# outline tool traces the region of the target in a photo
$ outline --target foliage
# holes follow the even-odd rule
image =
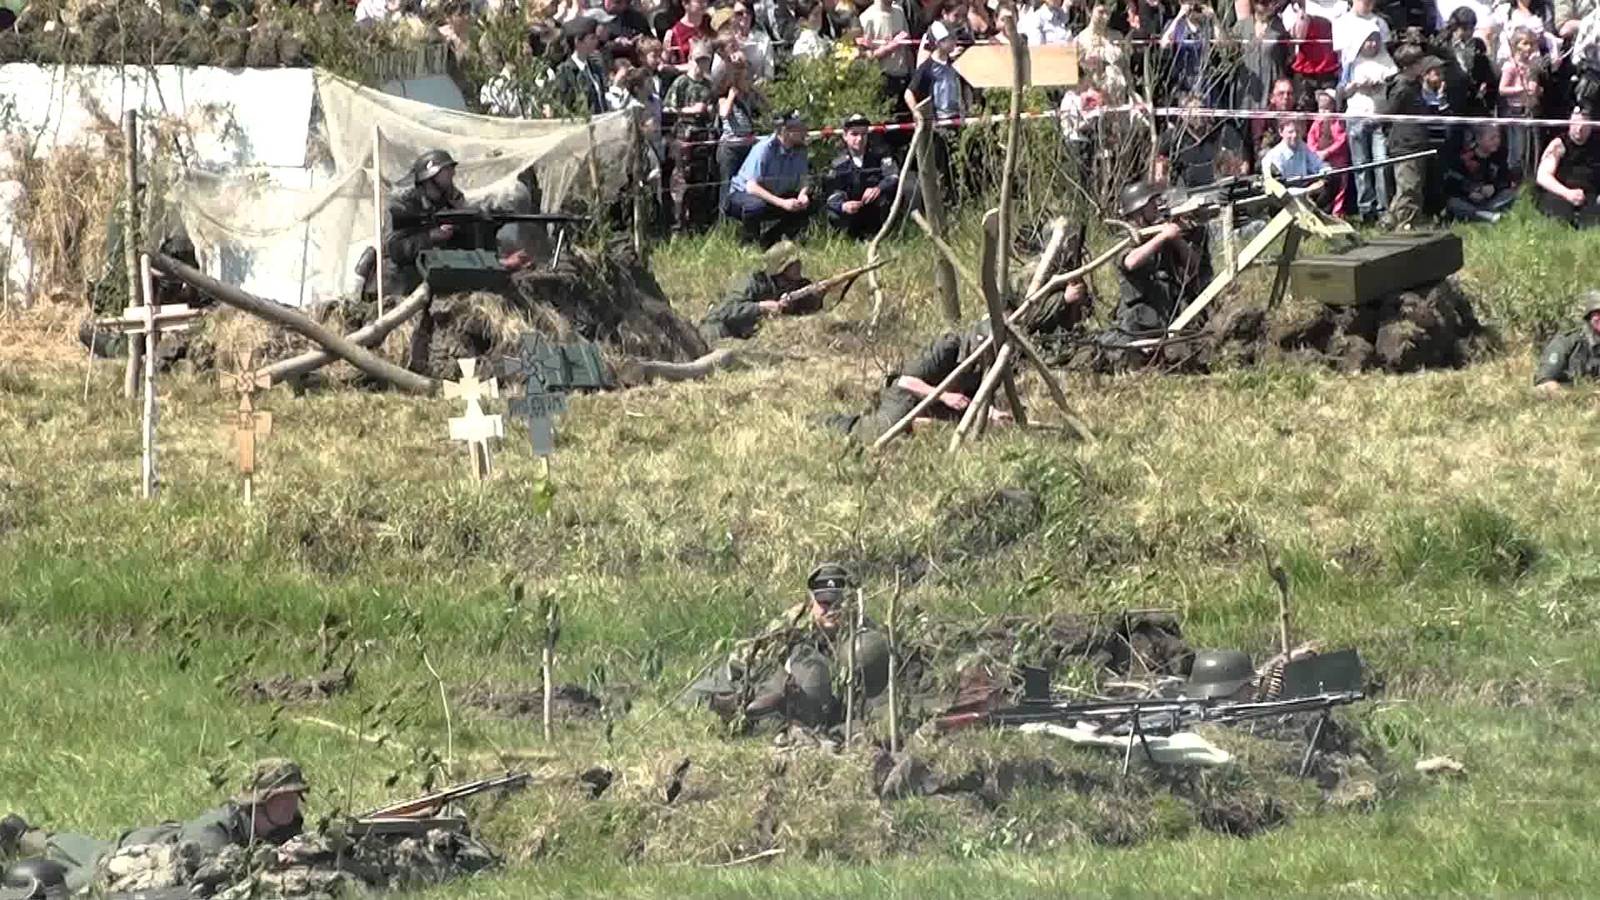
[[[833,58],[815,59],[791,59],[780,76],[764,87],[770,109],[776,112],[799,108],[810,128],[837,127],[851,114],[862,113],[874,121],[886,120],[894,104],[883,96],[883,74],[877,66],[860,59],[845,61]],[[825,163],[838,153],[838,140],[813,142],[810,153],[813,163]]]

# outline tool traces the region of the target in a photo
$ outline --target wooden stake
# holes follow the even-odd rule
[[[889,743],[891,755],[898,753],[898,718],[896,681],[897,673],[896,611],[901,589],[901,573],[897,565],[895,573],[895,586],[887,605],[886,624],[889,661],[887,689],[888,693]]]
[[[1054,268],[1066,241],[1068,222],[1065,217],[1058,217],[1051,222],[1049,239],[1030,280],[1025,296],[1031,296],[1042,287]]]
[[[383,200],[383,182],[381,170],[381,134],[378,124],[373,125],[372,170],[374,214],[374,243],[376,255],[375,280],[378,317],[382,317],[384,313],[385,295],[384,274],[384,241],[383,226],[386,209]]]
[[[1025,358],[1033,364],[1045,382],[1050,395],[1061,411],[1069,426],[1079,438],[1087,443],[1095,443],[1097,439],[1069,404],[1065,392],[1055,374],[1048,366],[1037,349],[1027,337],[1008,323],[1006,327],[1011,330],[1012,341],[1021,349]]]
[[[941,238],[948,231],[939,172],[935,171],[935,155],[932,151],[932,142],[935,138],[929,124],[926,149],[918,161],[918,174],[923,206],[931,235]],[[939,257],[934,260],[935,281],[939,294],[941,310],[948,323],[955,324],[961,322],[961,314],[958,290],[954,270],[946,259]],[[919,118],[925,121],[932,112],[924,111]]]
[[[1006,230],[1009,202],[1003,197],[1000,210],[987,212],[983,220],[983,235],[980,254],[981,291],[988,309],[991,328],[1002,348],[1008,345],[1014,330],[1005,324],[1005,300],[1003,293],[1009,283],[1009,238]],[[1017,391],[1013,374],[1008,368],[1000,377],[1006,395],[1007,403],[1017,424],[1026,425],[1026,414]],[[977,421],[980,435],[987,429],[988,422],[987,409],[982,409]],[[1020,51],[1013,47],[1013,58],[1021,60]],[[1015,164],[1008,151],[1007,168]]]
[[[981,286],[981,280],[979,275],[966,268],[952,247],[938,235],[933,226],[921,211],[912,211],[911,218],[923,231],[938,251],[942,260],[956,271],[973,286]]]
[[[592,117],[587,126],[587,131],[589,142],[589,152],[587,156],[587,164],[591,189],[593,196],[593,207],[591,221],[598,225],[604,221],[600,173],[598,165],[598,149]]]
[[[640,163],[644,145],[641,120],[643,109],[635,110],[631,118],[629,134],[629,179],[632,197],[632,242],[636,258],[643,264],[645,258],[645,237],[644,222],[645,218],[644,185]]]
[[[998,351],[994,362],[984,376],[977,393],[973,398],[951,438],[948,447],[949,452],[953,452],[958,449],[975,422],[978,414],[985,411],[989,400],[1009,366],[1014,345],[1007,343]]]
[[[559,602],[551,597],[546,604],[544,644],[542,654],[543,701],[542,708],[543,739],[549,743],[552,739],[552,722],[554,687],[553,671],[555,650],[560,628],[560,617]]]
[[[852,618],[848,633],[846,651],[845,700],[846,704],[843,743],[846,748],[850,745],[853,732],[856,672],[856,645],[859,638],[859,631],[862,618],[862,591],[858,586],[855,598],[855,609],[851,612]]]
[[[144,398],[142,424],[142,480],[141,496],[145,499],[153,498],[156,490],[156,479],[155,436],[157,409],[155,378],[155,354],[158,337],[158,331],[153,316],[144,332],[143,368],[144,372]],[[149,257],[141,254],[139,263],[140,281],[143,297],[153,297],[153,280]]]
[[[124,112],[123,123],[125,150],[125,205],[123,221],[123,248],[129,296],[127,306],[141,306],[149,299],[144,295],[139,258],[140,241],[139,236],[140,222],[138,196],[138,113],[134,109]],[[124,398],[131,399],[140,376],[141,361],[145,349],[143,341],[129,339],[123,391]]]

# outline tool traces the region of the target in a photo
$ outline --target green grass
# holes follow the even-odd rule
[[[347,390],[265,396],[276,430],[261,446],[256,505],[241,508],[221,426],[230,408],[211,380],[183,374],[164,381],[161,500],[137,502],[137,408],[116,399],[120,365],[96,364],[84,404],[82,363],[0,364],[0,717],[14,728],[0,747],[0,806],[39,822],[103,834],[201,809],[259,755],[296,755],[316,782],[312,811],[360,809],[416,787],[436,753],[470,776],[512,763],[532,767],[541,785],[481,813],[485,833],[511,860],[507,872],[433,890],[427,896],[1028,896],[1070,894],[1589,894],[1600,795],[1591,778],[1600,664],[1593,655],[1597,483],[1586,458],[1600,414],[1587,394],[1542,401],[1528,391],[1529,345],[1558,324],[1594,240],[1522,215],[1497,229],[1467,229],[1467,282],[1507,341],[1502,354],[1464,371],[1389,378],[1276,367],[1188,378],[1067,376],[1067,389],[1104,442],[1087,448],[1048,432],[999,432],[953,457],[936,430],[865,458],[814,425],[817,415],[861,407],[887,366],[938,328],[923,244],[896,243],[883,325],[875,336],[849,323],[871,308],[864,282],[841,311],[771,325],[757,342],[794,358],[703,382],[573,398],[546,498],[523,437],[507,440],[490,485],[469,483],[463,453],[444,438],[450,403]],[[1296,635],[1360,648],[1383,692],[1350,714],[1393,773],[1372,809],[1338,809],[1309,787],[1263,769],[1213,776],[1194,791],[1283,791],[1287,823],[1250,840],[1219,836],[1199,824],[1194,804],[1142,774],[1110,793],[1024,788],[991,810],[951,797],[881,804],[868,793],[866,755],[774,750],[764,739],[726,741],[710,715],[680,711],[670,699],[728,640],[750,632],[795,598],[806,571],[824,557],[860,562],[873,611],[881,613],[896,560],[926,557],[931,574],[905,596],[913,610],[974,623],[1000,612],[1175,607],[1193,644],[1268,652],[1276,633],[1276,593],[1260,562],[1264,542],[1291,574]],[[535,723],[491,720],[458,702],[467,687],[538,685],[536,601],[547,593],[563,603],[560,680],[594,685],[612,699],[614,724],[572,723],[545,746]],[[695,315],[754,254],[719,232],[657,252],[660,279],[681,308]],[[356,689],[314,709],[245,703],[228,689],[240,676],[312,671],[330,644],[338,661],[358,647]],[[1002,734],[969,734],[917,752],[953,765],[1030,752],[1114,785],[1116,761]],[[970,510],[996,486],[1035,490],[1045,503],[1040,527],[987,555],[969,552]],[[582,800],[571,776],[599,763],[621,776],[603,801]],[[1466,764],[1465,780],[1434,782],[1410,773],[1415,760],[1439,753]],[[806,253],[813,270],[860,260],[860,246],[819,240]],[[686,755],[695,761],[684,797],[660,804],[660,775]],[[707,868],[759,850],[763,814],[781,859],[728,869]],[[308,715],[384,740],[380,746],[301,719]],[[448,726],[423,650],[452,697]],[[1132,846],[1107,845],[1113,828],[1137,828]],[[1039,385],[1025,384],[1035,411],[1052,418]],[[971,251],[977,234],[964,224],[954,242]],[[510,604],[510,582],[527,586],[521,607]]]

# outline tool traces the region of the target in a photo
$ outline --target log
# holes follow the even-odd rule
[[[1063,217],[1058,217],[1050,224],[1050,237],[1031,277],[1025,296],[1031,296],[1041,288],[1054,269],[1065,244],[1069,222]]]
[[[651,360],[628,360],[621,364],[619,374],[624,382],[630,384],[645,384],[656,380],[678,382],[703,379],[720,370],[732,370],[745,367],[748,363],[738,352],[727,348],[719,348],[692,361],[683,363]]]
[[[378,345],[395,329],[427,306],[430,295],[426,285],[421,285],[403,301],[369,324],[345,336],[347,340],[360,346],[369,348]],[[336,360],[336,356],[326,351],[313,350],[275,363],[262,369],[261,373],[270,379],[269,386],[297,376],[304,375]]]
[[[151,258],[155,268],[186,283],[220,302],[245,311],[265,320],[289,329],[320,345],[331,354],[349,363],[369,376],[385,381],[404,391],[421,395],[435,395],[439,389],[439,383],[390,363],[291,308],[257,297],[211,277],[183,263],[161,254],[154,254]]]

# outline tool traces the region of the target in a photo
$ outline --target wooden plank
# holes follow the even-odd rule
[[[1074,87],[1079,81],[1077,47],[1071,44],[1051,44],[1024,49],[1024,62],[1025,86],[1040,87]],[[978,89],[1002,89],[1011,87],[1013,76],[1011,46],[1004,44],[981,44],[968,47],[952,64],[969,84]]]

